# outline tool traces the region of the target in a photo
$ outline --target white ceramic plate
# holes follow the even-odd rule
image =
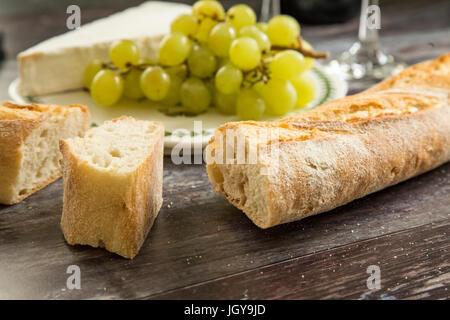
[[[104,107],[96,104],[90,96],[88,92],[80,90],[42,96],[25,96],[20,93],[19,88],[19,79],[15,79],[9,86],[9,94],[12,100],[18,103],[40,103],[66,105],[73,104],[82,104],[88,106],[90,110],[92,118],[92,122],[96,124],[101,124],[105,121],[125,115],[133,116],[139,119],[146,120],[160,121],[164,123],[166,131],[165,142],[165,154],[169,153],[174,146],[178,144],[181,149],[186,148],[190,148],[193,144],[205,146],[211,137],[215,129],[219,126],[227,122],[239,120],[236,116],[225,116],[212,109],[206,113],[196,116],[191,117],[185,116],[170,116],[158,111],[159,108],[157,104],[146,101],[136,101],[123,99],[118,104],[111,107]],[[317,89],[317,93],[315,99],[304,109],[295,111],[294,113],[303,112],[328,101],[346,96],[347,90],[347,83],[337,74],[331,73],[325,70],[323,66],[316,64],[312,70],[308,71],[316,83]],[[270,118],[268,117],[263,120],[274,120],[277,118]]]

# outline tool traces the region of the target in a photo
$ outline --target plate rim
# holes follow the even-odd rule
[[[318,79],[323,82],[326,88],[326,94],[317,103],[302,110],[302,112],[312,109],[326,102],[344,97],[345,97],[348,91],[348,82],[336,73],[326,69],[326,66],[318,63],[315,63],[314,67],[309,71],[313,72]],[[191,129],[180,128],[172,131],[165,131],[164,144],[165,154],[170,154],[171,150],[177,145],[181,144],[180,149],[192,148],[192,146],[200,143],[199,137],[201,140],[202,149],[208,143],[217,128],[211,128],[202,130],[202,132],[196,132]],[[32,95],[25,95],[20,94],[20,79],[16,78],[8,85],[8,92],[9,96],[14,102],[23,104],[32,103],[39,103],[39,100]]]

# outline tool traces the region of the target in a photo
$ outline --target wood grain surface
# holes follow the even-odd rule
[[[62,184],[59,180],[15,206],[0,206],[0,299],[115,299],[124,298],[153,299],[352,299],[449,299],[450,282],[450,164],[446,164],[428,173],[358,200],[330,212],[266,230],[259,229],[211,188],[203,165],[174,165],[167,156],[164,165],[164,205],[139,255],[131,261],[99,249],[82,246],[67,246],[59,226],[62,204]],[[382,15],[381,41],[388,50],[409,63],[415,63],[450,51],[450,3],[446,1],[414,1],[381,1]],[[0,99],[8,100],[8,84],[17,77],[16,54],[29,46],[65,30],[65,8],[36,13],[0,14],[0,29],[4,34],[7,59],[0,64]],[[343,25],[303,26],[303,35],[319,49],[336,54],[348,48],[356,35],[357,17]],[[93,5],[82,9],[83,23],[104,16],[140,1],[110,5]],[[69,265],[78,265],[81,271],[81,289],[69,290],[66,286]],[[370,264],[379,266],[381,273],[381,289],[369,290],[366,284]],[[372,83],[350,83],[350,92],[358,92]]]

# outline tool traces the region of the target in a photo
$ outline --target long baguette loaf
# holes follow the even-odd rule
[[[122,116],[120,118],[105,122],[101,127],[89,129],[83,138],[64,139],[60,141],[60,149],[63,156],[62,165],[64,188],[64,200],[61,227],[68,243],[72,245],[79,244],[105,248],[122,256],[131,259],[136,256],[145,240],[162,205],[163,153],[164,125],[159,122],[137,120],[131,117]]]
[[[450,160],[450,53],[433,60],[416,65],[360,94],[327,103],[311,111],[273,122],[237,122],[225,124],[216,131],[207,148],[207,169],[209,178],[217,192],[223,193],[232,204],[244,211],[255,224],[262,228],[266,228],[327,211],[430,170]],[[240,147],[236,139],[244,142]],[[251,155],[257,149],[256,156]]]

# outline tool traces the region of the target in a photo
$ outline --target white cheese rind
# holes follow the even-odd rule
[[[23,95],[42,95],[83,88],[83,75],[85,67],[94,59],[108,60],[108,48],[112,41],[119,39],[128,39],[136,41],[141,50],[141,56],[145,57],[154,56],[159,42],[163,34],[169,33],[170,23],[177,15],[190,12],[190,6],[156,1],[149,1],[141,5],[87,24],[76,30],[65,33],[42,42],[20,53],[17,58],[19,66],[20,90]]]

